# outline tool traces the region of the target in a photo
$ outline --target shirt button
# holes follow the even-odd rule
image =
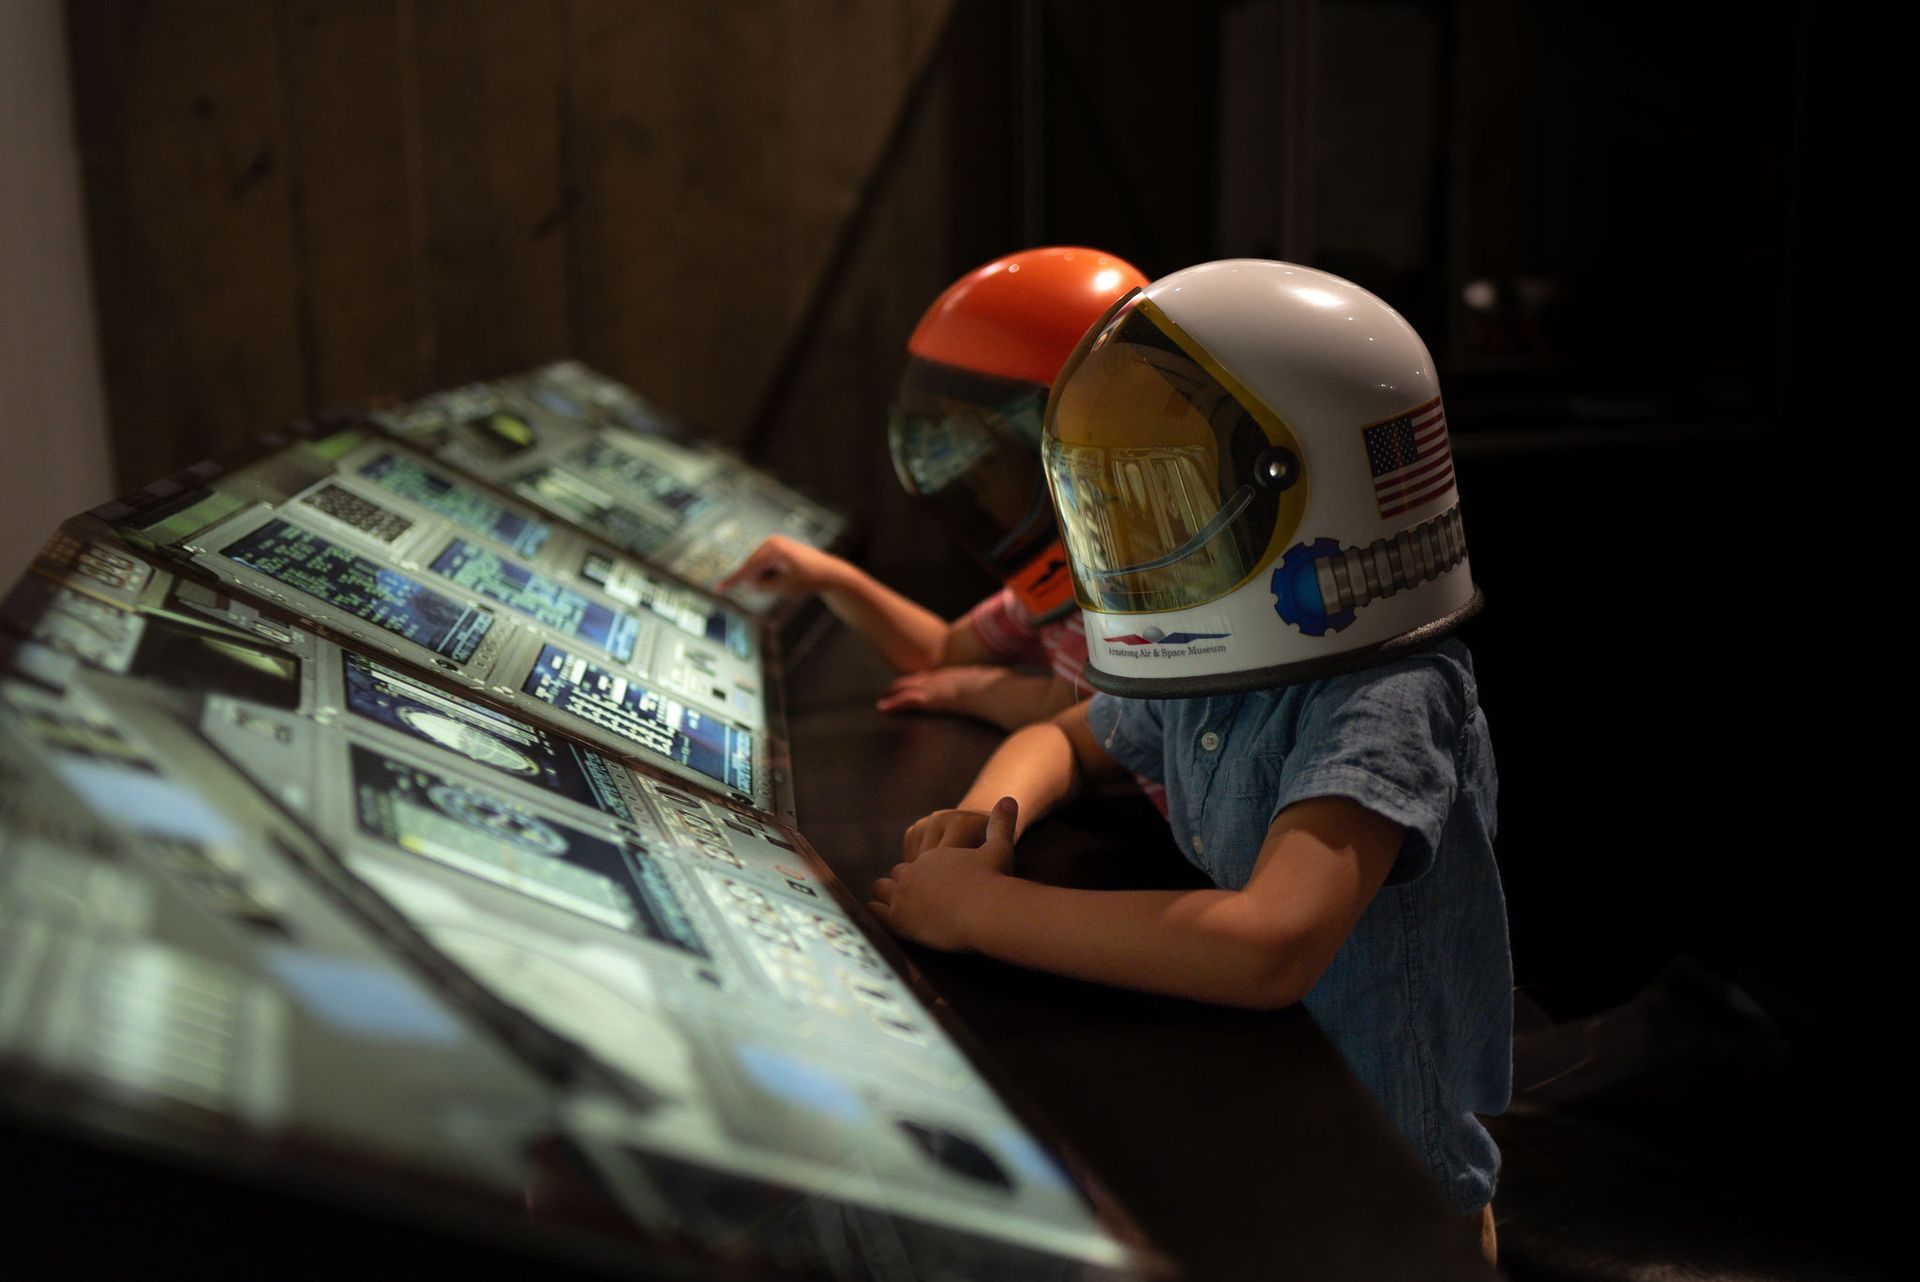
[[[1191,843],[1193,850],[1196,855],[1202,855],[1205,851],[1205,844],[1201,835],[1197,833],[1192,836]]]
[[[1205,751],[1212,752],[1218,749],[1220,742],[1220,737],[1216,732],[1209,730],[1200,737],[1200,744]]]

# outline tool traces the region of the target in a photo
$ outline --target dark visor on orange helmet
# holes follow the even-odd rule
[[[1010,587],[1032,615],[1043,620],[1064,612],[1072,604],[1072,589],[1037,451],[1048,389],[1045,385],[971,372],[920,357],[909,362],[889,424],[889,442],[896,471],[903,486],[994,576]]]

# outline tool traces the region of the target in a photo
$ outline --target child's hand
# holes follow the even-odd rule
[[[842,563],[840,559],[815,547],[781,535],[771,535],[762,541],[738,566],[715,585],[715,591],[725,592],[742,583],[755,589],[783,596],[798,596],[819,591],[832,585],[835,569]]]
[[[926,852],[941,848],[962,850],[978,858],[982,853],[989,828],[991,812],[962,809],[948,809],[934,812],[917,821],[907,829],[902,841],[902,858],[904,862],[913,862]],[[1003,870],[1011,865],[1012,853],[1009,841],[1005,861],[996,866]]]
[[[888,929],[900,936],[943,951],[961,951],[971,947],[966,938],[966,916],[1005,875],[1004,868],[1011,863],[1018,803],[1010,797],[1001,799],[985,818],[985,828],[978,846],[926,846],[874,883],[869,908]],[[975,816],[979,812],[945,811],[921,821],[915,827],[950,816]]]
[[[880,711],[890,713],[938,712],[978,713],[979,698],[1009,674],[1007,669],[988,665],[954,665],[905,674],[895,680],[887,694],[879,699],[876,706]]]

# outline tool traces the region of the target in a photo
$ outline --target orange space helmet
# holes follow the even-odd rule
[[[1043,247],[1003,256],[966,274],[946,289],[923,314],[908,342],[909,357],[889,423],[889,444],[899,479],[988,570],[1007,585],[1037,621],[1059,617],[1073,606],[1072,586],[1039,459],[1041,428],[1050,386],[1084,334],[1120,299],[1148,282],[1142,273],[1118,257],[1084,247]]]

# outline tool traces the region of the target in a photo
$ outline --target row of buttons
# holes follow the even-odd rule
[[[806,949],[772,899],[757,888],[729,878],[714,877],[723,892],[719,897],[721,914],[738,929],[757,962],[782,997],[791,1002],[802,1002],[843,1018],[850,1013],[847,1003],[831,990],[820,968],[806,954]]]
[[[405,516],[334,484],[330,483],[303,498],[302,502],[313,509],[371,537],[380,543],[391,543],[413,526],[414,522]]]
[[[840,955],[867,973],[884,976],[889,973],[885,965],[860,936],[858,931],[849,923],[816,913],[806,913],[796,909],[788,909],[789,913],[809,922],[822,938]]]
[[[652,787],[657,798],[664,803],[660,808],[670,825],[679,829],[679,841],[683,848],[690,848],[705,858],[730,868],[742,868],[743,864],[718,826],[708,818],[705,806],[698,801],[656,782]]]
[[[915,1043],[924,1042],[924,1032],[901,1001],[896,991],[869,978],[848,977],[845,983],[861,1008],[872,1020],[889,1033]]]
[[[754,956],[782,996],[845,1018],[850,1012],[846,997],[885,1031],[916,1043],[925,1042],[924,1032],[891,982],[888,970],[849,923],[790,906],[782,908],[760,889],[720,876],[714,879],[722,888],[722,914],[743,930]],[[833,984],[809,956],[800,936],[817,936],[862,973],[838,970]]]
[[[790,920],[804,931],[816,933],[841,957],[864,973],[856,975],[841,971],[841,979],[863,1012],[888,1032],[917,1043],[925,1040],[923,1030],[901,998],[888,969],[849,922],[817,913],[789,907],[786,911]]]
[[[1216,731],[1208,730],[1201,735],[1199,740],[1200,748],[1209,753],[1217,751],[1221,742],[1221,737]],[[1202,834],[1196,831],[1191,836],[1191,849],[1196,856],[1205,855],[1205,843]]]

